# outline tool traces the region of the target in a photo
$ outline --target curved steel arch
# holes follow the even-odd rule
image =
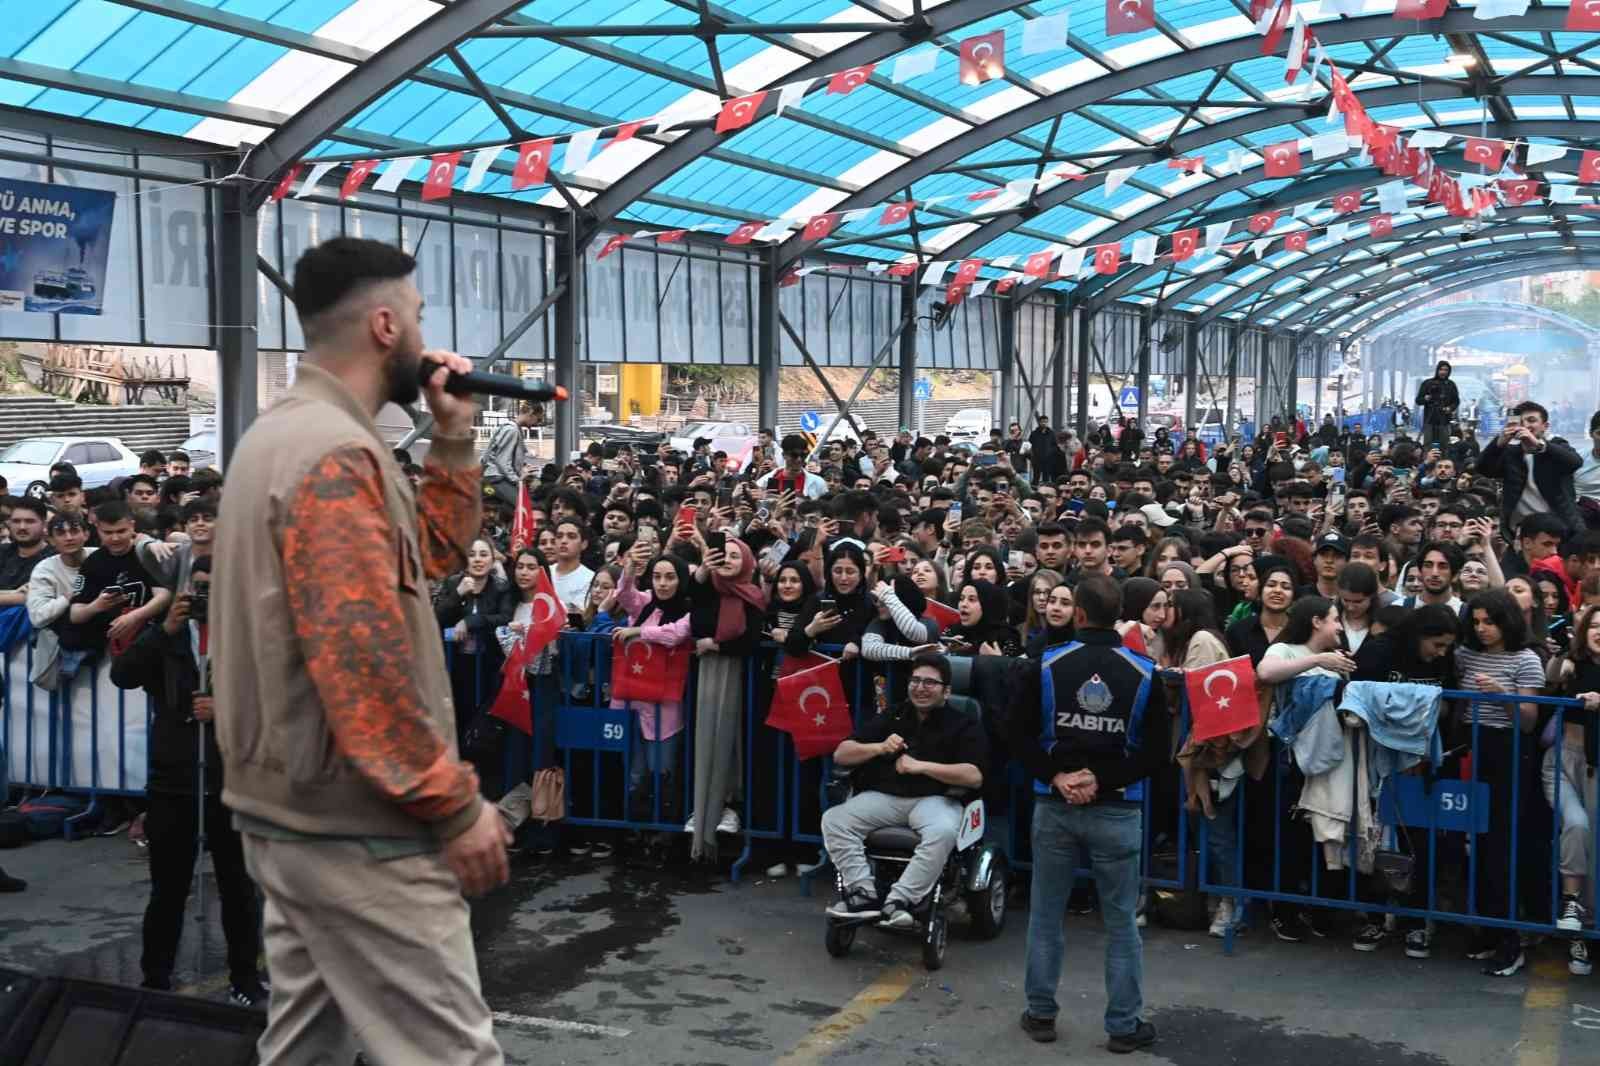
[[[1416,326],[1442,319],[1476,316],[1505,316],[1532,319],[1583,339],[1600,338],[1600,330],[1569,315],[1533,304],[1504,301],[1476,301],[1470,305],[1444,305],[1436,308],[1426,307],[1387,322],[1373,333],[1375,337],[1387,335],[1392,332],[1411,331]]]
[[[1471,257],[1478,257],[1477,261],[1469,261],[1466,270],[1491,269],[1526,253],[1550,253],[1553,260],[1559,263],[1562,257],[1556,254],[1574,244],[1579,245],[1577,254],[1569,252],[1566,258],[1575,262],[1584,258],[1581,253],[1585,251],[1600,251],[1600,237],[1580,237],[1573,241],[1563,235],[1519,242],[1506,248],[1513,254],[1486,261],[1481,260],[1482,248],[1463,248],[1432,257],[1421,262],[1402,266],[1363,278],[1355,289],[1369,293],[1368,300],[1382,295],[1394,288],[1402,288],[1435,280],[1443,266]],[[1326,332],[1333,324],[1323,325],[1320,315],[1338,316],[1351,308],[1335,308],[1328,306],[1353,294],[1349,286],[1342,290],[1330,292],[1276,324],[1273,331],[1286,332]],[[1458,271],[1448,271],[1452,277]]]
[[[1421,291],[1415,291],[1417,280],[1394,284],[1384,293],[1360,307],[1343,308],[1334,312],[1328,326],[1314,328],[1311,332],[1319,335],[1333,331],[1350,338],[1362,336],[1374,320],[1436,298],[1501,280],[1523,276],[1548,266],[1576,265],[1590,267],[1600,265],[1600,257],[1591,259],[1580,254],[1576,259],[1569,253],[1562,257],[1543,253],[1537,256],[1505,262],[1480,272],[1462,271],[1446,275],[1450,281],[1442,287],[1429,286]],[[1363,315],[1352,322],[1351,317]],[[1422,279],[1431,282],[1439,279]]]
[[[1277,268],[1263,267],[1265,274],[1239,287],[1196,316],[1197,328],[1210,323],[1256,295],[1267,291],[1288,277],[1293,277],[1319,266],[1336,264],[1347,255],[1381,244],[1403,242],[1425,232],[1463,225],[1465,220],[1446,214],[1418,218],[1396,227],[1387,236],[1375,237],[1369,232],[1364,236],[1316,251]],[[1491,224],[1476,232],[1475,241],[1498,233],[1529,228],[1516,221],[1525,218],[1545,218],[1551,215],[1549,208],[1542,205],[1507,209],[1499,214]],[[1157,303],[1157,312],[1169,309],[1182,301],[1185,293],[1219,283],[1219,279],[1200,275],[1172,296]],[[1269,297],[1252,313],[1252,317],[1270,317],[1273,310],[1289,300],[1305,298],[1306,289]],[[1452,234],[1421,245],[1406,245],[1397,253],[1407,255],[1458,240],[1461,234]],[[1360,221],[1377,212],[1360,212],[1344,217],[1350,221]],[[1554,230],[1560,228],[1552,224],[1538,228]]]
[[[988,121],[912,158],[831,207],[838,212],[878,204],[915,182],[998,142],[1065,113],[1124,93],[1234,63],[1260,58],[1260,38],[1252,35],[1175,53],[1127,68],[1038,99]],[[1258,113],[1199,128],[1196,133],[1174,139],[1170,150],[1164,147],[1116,156],[1120,165],[1157,161],[1228,137],[1286,124],[1283,109],[1267,109],[1265,115]],[[1023,209],[998,213],[990,223],[939,254],[954,258],[956,248],[970,250],[979,232],[986,242],[1028,218],[1099,186],[1103,173],[1084,182],[1058,186]],[[1326,45],[1373,41],[1416,33],[1417,22],[1388,16],[1369,16],[1316,24],[1317,37]],[[1370,88],[1358,94],[1369,107],[1471,97],[1472,83],[1447,81]],[[1538,8],[1516,17],[1496,20],[1496,31],[1560,32],[1565,28],[1565,9]],[[1466,10],[1454,10],[1430,24],[1430,33],[1481,33],[1484,24]],[[1537,95],[1563,95],[1552,82],[1571,83],[1563,76],[1510,77],[1495,87],[1498,93],[1516,91],[1510,87],[1519,81],[1543,83]],[[783,266],[796,260],[812,243],[795,236],[779,246],[778,260]],[[1306,105],[1304,119],[1325,111],[1324,101]]]

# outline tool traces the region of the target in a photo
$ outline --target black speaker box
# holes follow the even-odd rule
[[[70,979],[46,978],[0,969],[0,1066],[249,1066],[256,1061],[255,1044],[267,1021],[263,1012],[147,990]]]

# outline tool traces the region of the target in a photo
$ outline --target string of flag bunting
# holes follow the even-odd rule
[[[1559,146],[1420,130],[1410,133],[1372,121],[1292,0],[1251,0],[1249,17],[1263,37],[1262,55],[1276,54],[1286,38],[1284,82],[1294,86],[1310,65],[1309,92],[1325,67],[1331,84],[1330,125],[1343,118],[1344,130],[1308,138],[1313,161],[1336,158],[1359,146],[1362,161],[1399,180],[1377,186],[1379,212],[1367,221],[1374,237],[1392,232],[1394,215],[1407,211],[1405,180],[1426,190],[1426,203],[1443,205],[1450,214],[1469,219],[1492,213],[1498,205],[1521,206],[1545,196],[1553,203],[1578,201],[1576,185],[1535,181],[1513,162],[1521,148],[1526,168],[1556,163],[1573,150]],[[701,124],[730,135],[756,122],[768,97],[776,94],[773,116],[783,115],[822,83],[825,95],[847,95],[869,82],[881,64],[866,64],[738,96],[681,102],[649,118],[475,149],[462,188],[474,192],[503,153],[513,148],[518,156],[510,178],[513,192],[548,184],[558,143],[566,144],[562,171],[575,174],[603,151],[646,133],[660,136]],[[907,224],[915,210],[962,202],[984,205],[972,211],[975,217],[1008,208],[1065,182],[1087,182],[1097,171],[1067,168],[977,191],[901,200],[846,211],[794,213],[737,223],[724,239],[731,246],[785,239],[799,226],[803,241],[823,240],[842,227],[874,217],[879,227]],[[922,285],[940,284],[951,266],[958,268],[945,293],[949,303],[987,291],[990,281],[1003,293],[1023,279],[1076,279],[1092,251],[1092,271],[1112,275],[1122,268],[1121,242],[1075,247],[1058,244],[1027,254],[956,261],[869,263],[864,269],[905,277],[922,270]],[[1199,253],[1244,248],[1226,241],[1238,219],[1200,228],[1131,236],[1131,262],[1149,266],[1159,257],[1181,262]],[[349,200],[385,161],[319,162],[313,159],[291,165],[269,195],[272,201],[309,196],[337,167],[346,166],[338,199]],[[964,39],[957,46],[957,80],[964,85],[978,85],[1006,76],[1007,30],[999,29]],[[1025,56],[1068,48],[1069,14],[1060,12],[1022,22],[1020,52]],[[1143,32],[1156,26],[1156,0],[1106,0],[1105,24],[1107,35]],[[453,193],[466,150],[432,153],[420,195],[425,202],[446,199]],[[1297,138],[1261,148],[1263,178],[1290,178],[1302,173],[1303,141]],[[890,65],[889,79],[896,84],[936,71],[943,50],[930,46],[900,55]],[[612,235],[596,256],[602,260],[631,240],[681,241],[692,231],[718,231],[731,223],[704,223],[690,227]],[[389,159],[373,191],[394,192],[426,158],[422,154]],[[1278,237],[1268,235],[1284,212],[1274,209],[1244,219],[1254,253],[1260,257]],[[1302,252],[1317,229],[1343,239],[1352,223],[1334,221],[1281,234],[1285,249]],[[1395,0],[1396,18],[1435,19],[1443,16],[1449,0]],[[1565,24],[1568,30],[1600,30],[1600,1],[1571,3]],[[1530,0],[1479,0],[1474,18],[1488,20],[1525,14]],[[1453,174],[1436,163],[1431,150],[1462,140],[1463,160],[1483,170]],[[1580,151],[1577,182],[1600,184],[1600,151]],[[1110,199],[1139,168],[1128,166],[1105,169],[1102,194]],[[1368,0],[1321,0],[1325,14],[1362,14]],[[1257,153],[1233,147],[1219,173],[1242,173]],[[1363,189],[1335,194],[1332,207],[1340,215],[1359,210]],[[1168,159],[1167,167],[1197,176],[1208,164],[1202,156]],[[827,266],[798,266],[779,280],[785,286]],[[977,276],[982,269],[1010,270],[1020,262],[1023,268],[997,280]],[[1320,208],[1317,201],[1295,206],[1294,220]]]

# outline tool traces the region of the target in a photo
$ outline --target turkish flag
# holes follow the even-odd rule
[[[998,280],[995,286],[996,294],[1003,294],[1009,292],[1014,286],[1017,280],[1014,276]]]
[[[1505,203],[1509,206],[1519,206],[1529,202],[1538,196],[1538,182],[1532,179],[1502,179],[1497,183]]]
[[[1205,160],[1201,157],[1189,157],[1169,159],[1167,165],[1169,169],[1182,170],[1191,175],[1198,173],[1203,169]]]
[[[976,280],[979,271],[986,261],[982,259],[973,258],[961,262],[954,277],[955,283],[967,284]]]
[[[986,201],[998,197],[1003,190],[995,188],[981,190],[968,194],[966,198],[968,201],[977,202]]]
[[[680,702],[684,697],[692,654],[689,644],[671,648],[636,638],[614,653],[611,674],[611,694],[614,699],[631,700],[654,704]]]
[[[1264,38],[1261,50],[1261,55],[1271,55],[1276,52],[1281,41],[1283,34],[1289,23],[1292,9],[1292,0],[1281,0],[1271,22],[1264,31]]]
[[[829,94],[847,95],[854,90],[867,82],[874,70],[874,64],[868,64],[841,71],[833,75],[829,82],[827,90]]]
[[[1578,173],[1578,181],[1586,183],[1600,182],[1600,150],[1588,150],[1583,152]]]
[[[918,264],[914,261],[910,262],[898,262],[891,265],[888,269],[888,273],[892,276],[904,277],[913,275],[916,271]]]
[[[754,221],[741,224],[725,239],[725,243],[733,245],[742,245],[749,244],[754,238],[768,224],[764,222]]]
[[[1247,227],[1250,233],[1261,234],[1270,231],[1275,225],[1282,212],[1278,210],[1268,210],[1249,216]]]
[[[1155,17],[1154,0],[1107,0],[1105,18],[1106,32],[1108,36],[1145,31],[1155,27]]]
[[[597,255],[597,261],[602,260],[620,248],[626,242],[627,238],[625,235],[619,234],[609,238]]]
[[[547,569],[542,566],[537,573],[534,587],[530,596],[532,608],[532,618],[522,642],[536,654],[557,639],[566,621],[566,615]]]
[[[1024,266],[1024,274],[1031,277],[1044,278],[1049,276],[1056,253],[1052,251],[1035,252],[1028,256]]]
[[[1206,667],[1185,671],[1185,684],[1191,719],[1191,736],[1196,742],[1260,727],[1261,723],[1256,691],[1256,678],[1249,656],[1241,656]]]
[[[1375,150],[1380,147],[1388,148],[1392,151],[1395,147],[1399,133],[1398,128],[1374,122],[1370,132],[1369,149]]]
[[[1309,235],[1308,231],[1298,230],[1285,235],[1285,249],[1303,253],[1307,251]]]
[[[939,625],[941,632],[959,623],[960,619],[959,611],[955,608],[936,600],[928,599],[924,613],[926,617],[932,619]]]
[[[1600,30],[1600,3],[1595,0],[1572,0],[1569,6],[1565,26],[1566,30]]]
[[[352,164],[341,185],[340,199],[347,199],[360,189],[366,180],[377,166],[377,160],[366,160]]]
[[[1348,190],[1336,195],[1333,199],[1334,210],[1339,214],[1348,214],[1359,210],[1362,194],[1360,190]]]
[[[642,120],[621,124],[615,133],[606,144],[605,147],[615,146],[633,138],[645,124]]]
[[[821,240],[827,237],[837,225],[841,216],[840,212],[830,212],[814,216],[808,221],[801,234],[802,239],[812,241]]]
[[[1445,175],[1443,171],[1435,169],[1429,173],[1427,185],[1427,198],[1429,202],[1441,204],[1445,203],[1444,192]]]
[[[515,191],[545,183],[554,150],[554,139],[547,138],[539,140],[525,142],[520,145],[518,159],[513,172],[511,188]]]
[[[673,229],[659,232],[656,236],[658,244],[675,243],[682,241],[686,235],[687,229]]]
[[[524,481],[519,483],[519,492],[510,541],[510,551],[513,556],[523,548],[535,544],[536,527],[527,485]]]
[[[1171,235],[1172,249],[1172,257],[1174,261],[1183,261],[1193,256],[1198,246],[1200,230],[1195,228],[1176,231]]]
[[[781,667],[766,723],[770,727],[788,732],[793,740],[797,757],[803,760],[831,754],[854,730],[837,661],[813,655],[798,661],[785,660]]]
[[[767,92],[763,90],[726,101],[718,115],[715,127],[716,133],[726,133],[749,126],[756,118]]]
[[[1466,163],[1481,165],[1496,171],[1500,169],[1506,148],[1506,143],[1498,139],[1480,138],[1467,138],[1463,154]]]
[[[428,174],[423,184],[422,200],[429,201],[447,198],[452,194],[455,172],[463,155],[461,151],[436,154],[431,158]]]
[[[300,176],[304,167],[300,164],[294,164],[275,187],[270,195],[270,200],[274,202],[281,201],[288,193]]]
[[[1436,19],[1442,17],[1448,5],[1448,0],[1397,0],[1394,12],[1395,18],[1414,19]]]
[[[945,301],[948,306],[953,307],[959,304],[966,296],[970,285],[959,282],[953,282],[947,287]]]
[[[1376,214],[1369,219],[1370,234],[1374,237],[1383,237],[1390,236],[1393,231],[1393,216],[1389,214]]]
[[[1097,274],[1110,275],[1116,273],[1119,269],[1121,248],[1120,243],[1110,243],[1094,246],[1094,269]]]
[[[538,649],[530,649],[527,641],[515,644],[504,662],[499,690],[488,711],[491,716],[501,719],[527,735],[532,736],[532,713],[527,670],[533,663]]]
[[[1005,73],[1005,36],[1004,29],[966,39],[960,42],[958,72],[959,81],[964,85],[976,85],[1003,77]]]
[[[1259,23],[1263,17],[1268,11],[1272,4],[1272,0],[1251,0],[1249,11],[1249,19],[1253,24]]]
[[[1301,163],[1298,139],[1293,139],[1268,146],[1264,151],[1264,173],[1267,178],[1297,176],[1301,171]]]
[[[888,204],[879,220],[879,225],[894,225],[907,221],[915,205],[915,201],[905,201]]]

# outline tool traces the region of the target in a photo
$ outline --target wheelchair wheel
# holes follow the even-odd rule
[[[997,863],[991,873],[988,888],[983,891],[974,891],[967,894],[968,909],[971,916],[971,932],[980,939],[992,939],[999,935],[1005,923],[1010,884],[1008,868],[1002,863]]]
[[[836,958],[842,958],[848,954],[855,938],[856,932],[856,927],[837,924],[830,922],[826,927],[825,945],[829,955]]]
[[[947,919],[942,912],[936,911],[928,920],[922,948],[923,960],[926,970],[935,971],[942,967],[948,938]]]

